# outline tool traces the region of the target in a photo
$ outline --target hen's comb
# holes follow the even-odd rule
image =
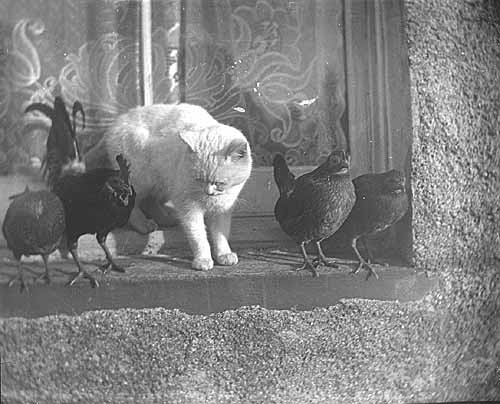
[[[120,170],[120,175],[123,180],[127,183],[129,183],[130,171],[130,165],[122,154],[121,153],[116,156],[116,160],[119,166]]]

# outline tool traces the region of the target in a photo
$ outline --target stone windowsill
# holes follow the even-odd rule
[[[100,288],[92,289],[86,279],[81,280],[71,287],[64,286],[69,274],[77,271],[72,259],[52,258],[50,266],[52,270],[52,283],[48,285],[39,283],[33,284],[34,275],[43,273],[43,265],[39,257],[31,257],[25,261],[30,269],[25,274],[30,283],[28,292],[20,295],[18,283],[7,288],[8,278],[16,273],[15,263],[9,251],[4,248],[0,250],[0,317],[37,317],[56,313],[77,314],[90,310],[128,308],[151,308],[155,307],[176,308],[189,313],[210,313],[244,306],[257,305],[271,309],[288,309],[307,310],[334,305],[342,298],[357,298],[408,301],[421,299],[438,283],[436,278],[428,278],[422,271],[395,265],[376,267],[380,279],[366,279],[366,272],[350,273],[357,263],[348,259],[343,259],[341,269],[323,267],[318,270],[319,277],[313,278],[308,271],[294,271],[301,263],[301,257],[296,251],[276,248],[253,249],[236,246],[241,261],[234,267],[217,267],[204,273],[190,269],[190,258],[187,250],[175,250],[167,254],[145,254],[125,256],[119,255],[116,261],[126,269],[126,274],[109,272],[104,276],[99,272],[94,273],[100,284]],[[94,271],[95,265],[102,263],[103,255],[93,238],[85,236],[80,244],[80,250],[85,251],[84,262],[90,271]],[[136,239],[135,233],[123,230],[120,239]],[[116,249],[111,241],[112,250],[116,254]],[[87,246],[94,244],[93,249]]]

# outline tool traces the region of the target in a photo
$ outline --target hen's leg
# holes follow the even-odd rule
[[[366,252],[368,258],[367,262],[370,264],[376,264],[383,265],[387,266],[389,264],[381,262],[375,259],[369,247],[365,237],[364,236],[360,238],[360,239]]]
[[[366,269],[367,268],[369,272],[366,279],[367,279],[372,275],[377,279],[378,279],[378,275],[375,271],[364,259],[359,252],[356,245],[358,239],[354,238],[351,245],[358,259],[359,264],[357,268],[351,272],[353,273],[357,273],[364,265]]]
[[[316,264],[313,263],[309,258],[305,249],[305,242],[302,242],[300,245],[302,255],[304,260],[304,264],[300,267],[296,269],[298,271],[306,269],[310,270],[312,273],[313,277],[317,277],[318,275],[316,269]]]
[[[106,244],[106,240],[107,234],[97,234],[96,238],[99,244],[103,250],[106,256],[107,262],[99,267],[103,273],[106,273],[110,265],[111,265],[111,270],[114,271],[124,273],[125,271],[123,268],[115,263],[109,250]]]
[[[317,257],[318,262],[331,267],[336,268],[340,267],[334,262],[336,261],[327,258],[323,252],[321,246],[320,241],[317,241],[316,243],[318,254],[318,259]]]
[[[48,256],[44,254],[42,254],[42,258],[44,263],[45,271],[45,272],[37,277],[35,281],[39,281],[40,280],[47,284],[50,284],[51,281],[49,273],[48,262]]]
[[[98,287],[99,285],[96,279],[85,270],[81,264],[78,257],[77,246],[77,242],[73,242],[69,247],[70,252],[78,268],[78,273],[72,276],[71,277],[66,286],[71,286],[79,279],[83,277],[89,279],[92,288]]]
[[[20,258],[16,258],[17,262],[17,267],[18,271],[17,275],[16,275],[10,279],[8,283],[8,287],[10,287],[17,281],[19,281],[20,285],[20,291],[21,293],[28,290],[28,288],[26,282],[25,284],[23,271],[24,271]]]

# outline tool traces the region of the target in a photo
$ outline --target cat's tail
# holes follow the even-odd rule
[[[36,110],[40,111],[51,118],[52,122],[46,144],[46,154],[43,164],[43,173],[50,190],[59,178],[69,172],[82,172],[86,170],[80,154],[75,131],[75,122],[71,122],[64,102],[61,96],[56,96],[54,102],[53,108],[37,103],[31,105],[26,108],[25,112],[30,112]],[[77,100],[73,107],[73,121],[78,112],[84,113],[81,105]]]
[[[293,190],[295,183],[295,177],[290,171],[284,158],[281,154],[277,154],[274,158],[273,163],[273,170],[274,178],[280,193],[280,196],[287,196]]]

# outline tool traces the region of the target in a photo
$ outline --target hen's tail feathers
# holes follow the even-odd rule
[[[43,173],[50,190],[54,186],[55,182],[63,175],[68,172],[81,172],[85,170],[81,157],[75,131],[75,123],[71,121],[64,102],[61,96],[56,96],[54,102],[53,108],[43,104],[37,103],[33,104],[26,108],[25,112],[39,110],[50,118],[52,122],[46,144],[46,154],[42,165]],[[83,107],[80,102],[75,102],[73,109],[73,118],[80,111],[84,117]]]
[[[274,178],[280,193],[280,195],[288,195],[293,189],[295,181],[295,176],[291,173],[283,156],[277,153],[273,161],[273,169]]]
[[[82,161],[82,158],[78,142],[77,143],[76,132],[76,115],[80,112],[82,119],[82,132],[85,128],[85,113],[82,105],[79,101],[75,101],[73,105],[72,114],[72,133],[74,145],[76,152],[77,157],[79,161]]]
[[[129,185],[130,169],[130,165],[123,155],[124,154],[119,154],[116,156],[116,160],[119,166],[120,170],[120,176],[123,180],[125,182]]]
[[[40,103],[33,103],[26,108],[24,112],[26,113],[35,111],[39,111],[41,112],[52,120],[54,112],[52,108],[44,104]]]

